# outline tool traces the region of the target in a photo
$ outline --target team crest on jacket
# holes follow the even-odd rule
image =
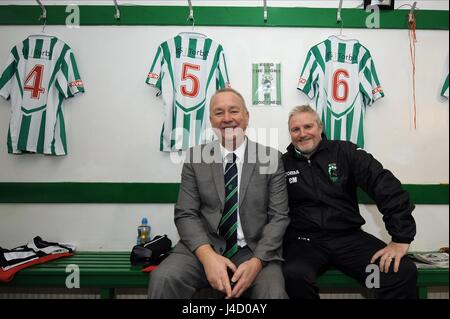
[[[330,178],[333,183],[336,183],[338,179],[337,168],[337,164],[335,163],[332,163],[328,164],[328,173]]]

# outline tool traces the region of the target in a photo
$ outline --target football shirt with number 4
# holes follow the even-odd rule
[[[211,130],[209,119],[209,102],[213,94],[219,89],[229,86],[229,81],[224,52],[223,48],[220,44],[201,34],[195,33],[181,33],[171,39],[164,42],[159,46],[147,77],[146,83],[158,89],[158,95],[162,93],[162,97],[164,102],[165,118],[160,137],[160,151],[175,151],[184,150],[190,147],[210,142],[215,138]]]
[[[315,107],[324,125],[324,132],[329,139],[351,141],[359,146],[364,148],[364,130],[363,122],[366,106],[370,106],[378,99],[384,96],[370,52],[356,40],[351,39],[347,40],[339,39],[334,35],[324,41],[312,47],[308,53],[302,70],[297,88],[307,94],[309,98],[314,100]]]
[[[12,110],[7,139],[8,153],[19,154],[25,152],[39,153],[51,155],[67,155],[67,145],[63,107],[63,100],[72,97],[77,93],[85,91],[79,74],[73,52],[67,44],[55,37],[43,35],[34,35],[27,38],[12,48],[6,67],[0,77],[0,95],[7,99],[11,99]]]

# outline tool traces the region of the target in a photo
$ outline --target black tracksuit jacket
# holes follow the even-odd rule
[[[416,231],[416,226],[412,213],[414,206],[410,201],[408,193],[402,189],[400,181],[388,170],[384,169],[382,165],[370,154],[350,142],[342,141],[329,141],[323,136],[317,149],[312,155],[309,160],[295,151],[294,147],[291,143],[282,158],[284,163],[288,188],[291,223],[288,229],[287,237],[301,235],[306,235],[323,231],[333,233],[345,232],[359,229],[366,222],[360,215],[357,198],[357,187],[363,189],[375,202],[383,217],[387,230],[395,243],[410,243],[414,238]]]

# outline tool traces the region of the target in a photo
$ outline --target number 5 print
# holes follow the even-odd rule
[[[197,96],[199,92],[200,81],[199,81],[198,77],[189,72],[189,70],[199,71],[201,66],[197,65],[188,63],[184,63],[182,67],[182,74],[181,81],[190,80],[192,81],[192,87],[190,91],[188,90],[186,85],[184,84],[180,87],[182,95],[193,98]]]

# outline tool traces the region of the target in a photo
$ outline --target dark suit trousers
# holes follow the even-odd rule
[[[357,230],[353,232],[342,234],[322,233],[294,235],[288,231],[285,239],[284,252],[285,263],[283,269],[286,285],[286,291],[291,299],[312,299],[319,298],[319,289],[317,285],[317,278],[331,266],[356,279],[364,286],[366,286],[366,279],[375,272],[373,270],[365,271],[370,262],[371,257],[379,250],[385,247],[386,243],[361,230]],[[417,298],[416,282],[417,278],[417,270],[415,264],[406,256],[401,259],[399,270],[396,274],[393,270],[394,262],[392,262],[388,273],[379,272],[379,288],[370,288],[369,293],[380,299],[412,299]]]

